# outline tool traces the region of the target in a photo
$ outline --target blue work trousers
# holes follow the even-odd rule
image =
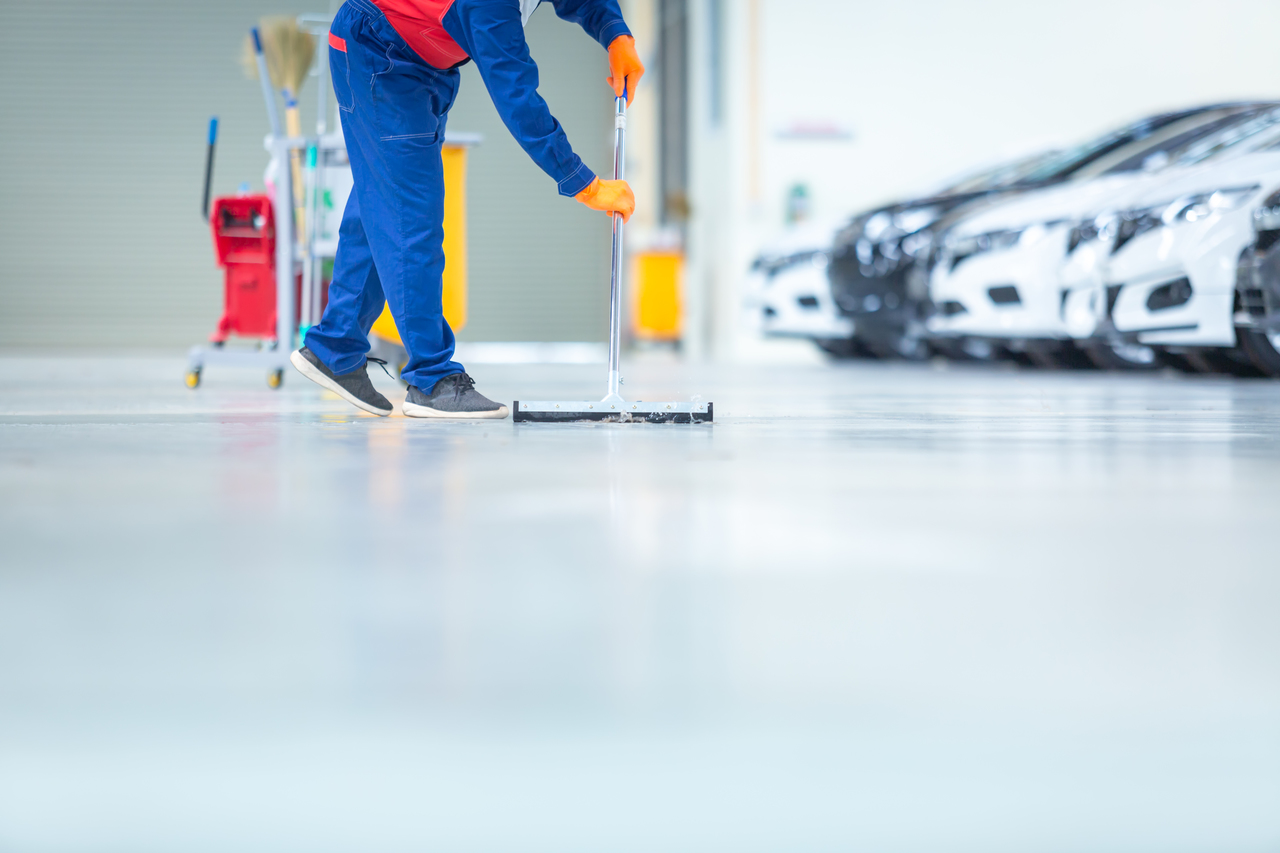
[[[329,57],[333,83],[355,184],[344,212],[327,307],[320,323],[308,331],[305,343],[333,373],[344,374],[363,366],[369,347],[368,332],[387,301],[409,356],[402,374],[403,379],[428,393],[439,379],[464,371],[462,365],[452,360],[456,341],[442,310],[444,183],[441,149],[448,112],[458,91],[459,72],[430,67],[403,41],[377,7],[367,0],[346,0],[332,23]]]

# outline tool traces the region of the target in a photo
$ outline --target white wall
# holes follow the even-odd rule
[[[1160,109],[1221,100],[1280,97],[1280,3],[1275,0],[1158,0],[1077,0],[1071,3],[998,0],[875,3],[834,0],[762,0],[762,92],[763,180],[768,219],[778,221],[786,188],[797,179],[809,182],[818,209],[837,214],[947,178],[954,172],[1003,156],[1072,140]],[[775,130],[794,119],[829,120],[852,128],[856,138],[850,143],[796,143],[777,140]]]
[[[731,86],[727,129],[714,133],[705,123],[706,93],[694,91],[694,214],[690,288],[701,289],[712,318],[705,326],[707,352],[733,359],[746,349],[740,323],[734,322],[742,271],[758,244],[783,226],[787,189],[797,181],[808,184],[816,217],[844,216],[879,201],[927,188],[961,170],[1039,148],[1067,143],[1150,112],[1219,99],[1280,98],[1280,3],[1275,0],[1221,0],[1212,4],[1190,0],[1081,0],[1069,3],[981,0],[966,2],[850,2],[846,0],[726,0]],[[777,132],[796,121],[844,126],[854,133],[848,142],[800,142],[779,140]],[[695,87],[706,87],[707,32],[690,34]],[[750,17],[758,11],[759,54],[751,53]],[[749,70],[754,61],[759,69],[758,93],[753,95]],[[751,122],[753,96],[758,97],[757,123]],[[760,156],[749,156],[753,133]],[[693,17],[705,26],[705,9]]]

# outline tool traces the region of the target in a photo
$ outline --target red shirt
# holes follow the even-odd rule
[[[441,22],[455,0],[372,0],[384,14],[387,20],[406,43],[428,63],[434,67],[441,69],[452,68],[470,57],[445,30]]]

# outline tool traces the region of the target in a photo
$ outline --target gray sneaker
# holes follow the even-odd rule
[[[389,416],[393,411],[393,406],[389,400],[375,389],[367,374],[367,362],[351,372],[340,375],[333,373],[314,353],[305,346],[291,354],[290,361],[303,375],[363,410],[379,416]]]
[[[409,386],[403,409],[404,414],[410,417],[464,419],[474,418],[493,419],[507,418],[509,411],[506,406],[490,400],[476,391],[474,381],[467,373],[457,373],[438,380],[429,396],[415,386]]]

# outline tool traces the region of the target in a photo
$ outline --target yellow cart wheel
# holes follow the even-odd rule
[[[274,390],[281,387],[283,379],[283,369],[276,369],[268,373],[267,381],[268,387]]]
[[[193,389],[197,388],[200,382],[200,370],[191,370],[186,373],[185,378],[185,384],[189,389]]]

